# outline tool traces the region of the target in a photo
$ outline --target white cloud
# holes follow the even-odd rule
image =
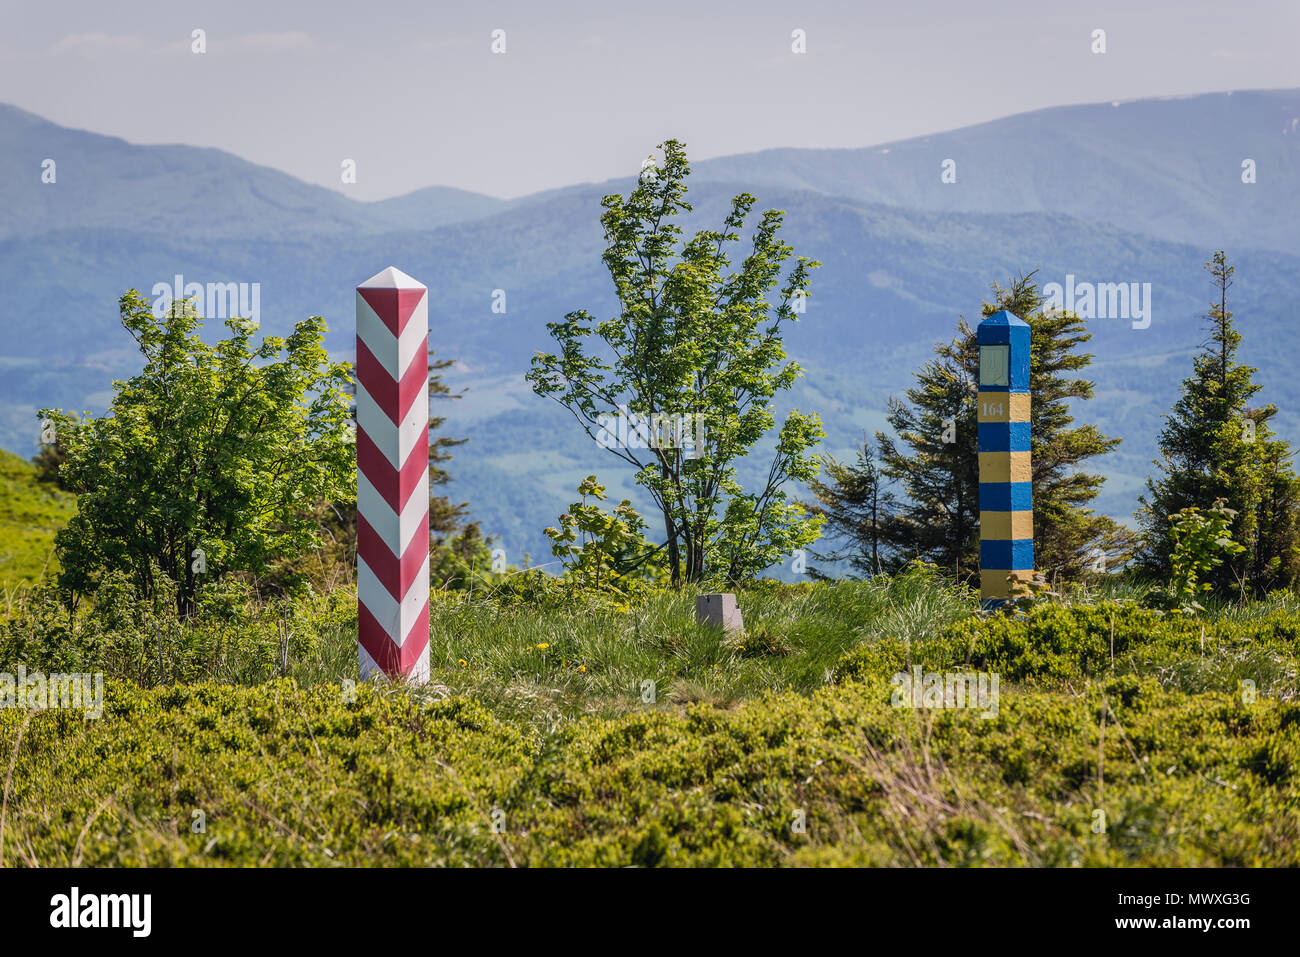
[[[99,32],[85,32],[87,33],[69,34],[59,39],[52,47],[54,53],[90,53],[119,51],[137,47],[141,41],[138,37],[130,35],[110,35]]]
[[[311,36],[301,31],[286,31],[277,33],[257,33],[244,35],[237,40],[238,44],[246,49],[264,52],[283,52],[315,48],[315,42]]]

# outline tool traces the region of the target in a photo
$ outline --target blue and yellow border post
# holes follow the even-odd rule
[[[977,403],[980,527],[980,572],[982,605],[994,609],[1013,597],[1011,580],[1028,583],[1034,571],[1032,490],[1030,448],[1030,325],[1004,309],[980,322],[976,334],[980,357]]]

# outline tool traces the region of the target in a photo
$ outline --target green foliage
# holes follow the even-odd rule
[[[61,435],[52,421],[44,421],[42,425],[42,441],[37,453],[31,460],[36,470],[36,477],[40,482],[53,484],[64,492],[70,491],[60,474],[61,467],[66,458],[66,452]],[[79,416],[69,415],[71,430],[74,434],[81,421]]]
[[[738,643],[696,622],[694,596],[670,589],[638,590],[635,599],[611,601],[608,595],[571,592],[561,578],[532,569],[476,579],[474,591],[434,590],[430,610],[430,651],[434,682],[508,709],[537,707],[577,715],[595,708],[618,711],[637,698],[642,681],[654,680],[664,700],[733,700],[771,689],[811,690],[822,685],[840,655],[879,631],[915,636],[933,634],[977,607],[969,590],[949,588],[932,568],[914,567],[897,576],[880,576],[870,582],[790,585],[770,580],[738,594],[748,634]],[[349,587],[290,601],[256,601],[233,585],[203,590],[204,603],[192,618],[178,622],[168,611],[168,595],[144,602],[116,575],[93,601],[69,610],[51,588],[26,593],[0,627],[0,662],[25,662],[30,669],[92,671],[149,685],[158,682],[158,631],[163,631],[163,675],[167,681],[253,683],[279,673],[280,628],[287,619],[291,633],[287,673],[303,684],[339,681],[356,673],[355,592]]]
[[[0,659],[50,671],[110,670],[103,718],[86,720],[79,711],[0,709],[0,763],[13,763],[2,865],[250,865],[593,866],[775,865],[1300,866],[1300,817],[1294,769],[1300,761],[1300,606],[1281,600],[1205,621],[1124,604],[1038,606],[1022,617],[972,615],[971,592],[946,587],[934,566],[912,565],[900,575],[858,582],[765,585],[739,594],[749,634],[740,642],[696,625],[688,596],[660,591],[626,612],[574,600],[544,609],[436,592],[432,612],[432,683],[423,689],[339,683],[355,674],[355,617],[350,593],[284,607],[233,602],[221,613],[209,607],[178,632],[167,632],[167,686],[144,689],[127,680],[135,667],[153,685],[154,624],[176,620],[109,581],[94,608],[71,611],[47,588],[0,631]],[[1000,673],[999,713],[987,720],[974,709],[925,710],[891,707],[890,675],[911,666]],[[290,636],[289,679],[280,679],[277,619]],[[1104,833],[1093,833],[1097,809],[1107,817]],[[644,697],[645,679],[656,682],[658,697]],[[789,826],[802,810],[806,834]]]
[[[1008,574],[1008,588],[1010,599],[997,610],[1003,614],[1022,614],[1042,604],[1062,600],[1062,592],[1056,591],[1041,572],[1035,572],[1025,580]]]
[[[1214,571],[1209,581],[1214,591],[1224,595],[1244,591],[1256,595],[1300,582],[1300,482],[1292,468],[1293,451],[1288,443],[1276,437],[1269,423],[1278,410],[1271,405],[1251,409],[1248,404],[1260,387],[1253,380],[1255,369],[1236,361],[1241,339],[1226,299],[1234,271],[1221,250],[1207,264],[1217,296],[1210,309],[1211,343],[1195,358],[1193,375],[1184,380],[1182,393],[1159,436],[1159,476],[1149,479],[1139,515],[1145,536],[1142,562],[1148,571],[1165,580],[1177,574],[1173,567],[1176,546],[1175,517],[1186,509],[1222,499],[1233,513],[1231,537],[1243,546]]]
[[[87,721],[74,711],[0,712],[0,759],[15,766],[8,802],[4,864],[35,866],[636,866],[979,865],[1091,866],[1294,866],[1300,862],[1300,816],[1294,798],[1300,704],[1263,698],[1249,706],[1227,694],[1177,695],[1148,680],[1120,676],[1066,697],[1033,690],[1004,693],[997,720],[958,710],[926,712],[889,706],[889,685],[876,679],[814,693],[768,695],[727,711],[704,704],[669,710],[650,706],[613,718],[586,717],[545,730],[519,728],[475,701],[362,685],[352,701],[337,686],[305,689],[288,680],[244,690],[203,685],[143,691],[117,682],[108,686],[104,718]],[[1092,832],[1097,808],[1107,815],[1104,833]],[[799,811],[807,823],[803,834],[790,826]]]
[[[492,563],[492,551],[489,541],[483,537],[478,522],[469,522],[453,534],[438,537],[431,544],[431,582],[437,587],[454,590],[472,589],[476,583],[490,578]]]
[[[48,572],[57,571],[58,566],[53,557],[54,535],[74,511],[74,498],[59,489],[56,483],[40,481],[37,470],[16,456],[0,449],[0,582],[6,589],[39,580]]]
[[[978,454],[976,408],[978,354],[973,331],[962,320],[957,339],[935,345],[936,358],[925,363],[916,374],[916,385],[905,392],[906,402],[890,397],[887,418],[895,436],[876,433],[882,474],[899,488],[900,505],[881,527],[893,563],[919,558],[934,562],[961,580],[972,580],[978,571]]]
[[[1092,337],[1078,316],[1043,310],[1044,300],[1031,275],[1016,278],[1007,289],[994,285],[994,299],[981,307],[985,318],[1005,308],[1028,323],[1031,329],[1031,451],[1034,504],[1035,562],[1051,581],[1077,579],[1099,564],[1111,568],[1127,560],[1134,546],[1132,536],[1110,518],[1096,515],[1089,507],[1104,482],[1103,476],[1082,471],[1081,464],[1116,448],[1121,440],[1107,437],[1091,424],[1073,425],[1078,400],[1092,398],[1093,383],[1075,376],[1090,363],[1092,356],[1077,350]],[[955,340],[935,346],[936,357],[917,372],[917,385],[906,393],[907,402],[891,400],[888,419],[898,441],[877,432],[884,474],[906,492],[905,504],[881,526],[893,552],[902,560],[919,555],[969,580],[979,568],[978,447],[976,407],[979,355],[974,329],[962,319]]]
[[[356,597],[353,589],[341,588],[331,593],[275,602],[252,601],[246,586],[231,578],[203,589],[193,615],[180,620],[174,614],[174,590],[161,589],[149,599],[141,598],[133,580],[119,570],[104,574],[92,601],[70,608],[62,601],[59,590],[51,586],[32,589],[19,596],[0,623],[0,670],[12,672],[18,663],[43,672],[99,673],[145,686],[167,683],[208,681],[251,685],[285,674],[306,682],[337,680],[356,673]]]
[[[1279,606],[1245,620],[1223,617],[1208,620],[1120,603],[1078,606],[1042,603],[1021,616],[981,615],[960,618],[940,631],[921,638],[899,639],[887,635],[847,652],[835,666],[836,679],[841,682],[888,675],[920,665],[927,670],[976,670],[999,674],[1003,683],[1014,682],[1071,692],[1089,680],[1125,676],[1154,681],[1167,689],[1190,694],[1239,692],[1245,680],[1262,696],[1293,702],[1300,700],[1300,609]]]
[[[532,710],[576,716],[594,710],[617,714],[638,702],[644,681],[654,681],[660,701],[680,703],[694,701],[731,702],[769,690],[790,689],[809,691],[822,686],[838,658],[853,646],[884,630],[917,635],[937,632],[950,622],[971,613],[977,604],[969,591],[951,589],[927,570],[915,569],[898,576],[881,576],[870,582],[788,585],[771,581],[736,593],[747,631],[741,640],[696,623],[694,595],[668,589],[645,592],[625,609],[601,596],[567,595],[554,576],[538,575],[555,591],[542,594],[527,574],[517,575],[505,589],[532,590],[530,604],[511,596],[485,604],[481,595],[446,596],[431,612],[431,659],[437,682],[508,710],[524,709],[532,720],[544,720]],[[544,661],[536,651],[539,644],[548,645]]]
[[[839,543],[840,548],[812,553],[816,559],[826,561],[846,561],[857,574],[869,576],[885,571],[881,547],[888,548],[884,540],[887,525],[893,520],[897,502],[895,495],[885,483],[885,479],[869,441],[864,436],[856,452],[856,462],[843,464],[828,454],[822,457],[821,473],[824,478],[816,476],[809,479],[808,486],[815,500],[809,506],[811,513],[825,518],[824,538]],[[810,572],[815,579],[825,577],[813,568]]]
[[[606,500],[605,488],[593,475],[580,482],[577,491],[583,497],[559,517],[559,527],[549,527],[544,531],[552,543],[552,553],[564,563],[564,583],[570,595],[581,593],[590,595],[607,594],[619,602],[626,602],[645,592],[656,567],[650,563],[657,551],[649,546],[644,537],[645,522],[626,498],[609,513],[587,499]]]
[[[128,573],[144,600],[175,582],[177,610],[184,615],[194,610],[201,585],[218,582],[233,571],[261,575],[319,545],[317,528],[307,513],[316,503],[348,497],[354,480],[352,447],[348,429],[348,364],[330,362],[323,345],[324,321],[317,316],[298,323],[289,338],[267,337],[255,348],[251,341],[256,324],[240,317],[225,321],[231,336],[210,346],[198,336],[202,321],[189,303],[176,303],[166,317],[155,318],[148,301],[132,290],[120,298],[120,318],[144,357],[145,369],[128,381],[116,383],[109,415],[80,421],[59,410],[41,412],[56,422],[65,460],[58,474],[78,494],[77,513],[57,535],[62,585],[76,594],[90,594],[107,572]]]
[[[528,377],[538,395],[551,397],[572,412],[588,435],[636,470],[636,481],[649,491],[664,520],[666,558],[673,584],[720,577],[732,584],[752,578],[782,557],[816,540],[820,522],[786,497],[785,484],[813,477],[818,466],[811,449],[823,435],[818,416],[791,410],[777,433],[774,457],[765,482],[757,491],[746,491],[737,480],[736,463],[775,427],[773,397],[793,386],[801,367],[785,358],[781,326],[796,321],[808,294],[810,270],[820,264],[798,256],[782,286],[781,271],[794,250],[778,238],[784,214],[769,209],[761,217],[739,269],[731,272],[730,244],[736,243],[757,198],[745,192],[734,198],[722,229],[704,229],[684,243],[677,219],[692,208],[685,198],[689,168],[683,144],[671,139],[662,145],[663,167],[647,169],[629,196],[606,195],[602,220],[607,247],[602,257],[620,302],[619,316],[600,322],[582,309],[547,327],[559,351],[535,355]],[[609,417],[644,416],[655,434],[640,443],[610,441]],[[660,437],[655,415],[705,424],[692,442]],[[776,310],[766,297],[779,287]]]
[[[1242,553],[1246,549],[1231,538],[1231,527],[1236,514],[1220,498],[1205,512],[1194,506],[1182,510],[1170,518],[1170,532],[1173,545],[1170,560],[1171,581],[1167,588],[1156,593],[1163,596],[1169,605],[1184,612],[1204,611],[1198,599],[1213,589],[1213,582],[1204,579],[1223,563],[1226,557]]]

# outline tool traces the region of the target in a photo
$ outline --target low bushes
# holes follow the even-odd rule
[[[38,588],[25,593],[10,615],[0,620],[0,672],[14,673],[20,663],[29,671],[99,673],[144,685],[208,680],[234,684],[255,684],[286,673],[309,680],[333,680],[356,669],[356,625],[355,592],[345,589],[293,601],[260,603],[237,601],[205,610],[195,620],[178,621],[169,605],[139,600],[123,581],[113,578],[100,589],[96,602],[69,611],[54,588]]]
[[[1224,693],[1185,695],[1132,675],[1092,683],[1073,694],[1005,689],[997,718],[983,719],[973,710],[916,710],[890,707],[888,683],[878,678],[802,695],[765,695],[726,712],[704,705],[563,722],[547,733],[498,719],[480,702],[377,687],[304,689],[284,680],[253,688],[200,686],[148,690],[112,682],[103,718],[89,721],[72,711],[0,712],[0,762],[14,769],[4,800],[3,864],[40,865],[779,865],[842,864],[1215,865],[1300,865],[1300,809],[1295,768],[1300,759],[1300,705],[1262,697],[1251,705]]]
[[[1258,693],[1293,701],[1300,690],[1296,666],[1300,653],[1300,614],[1283,607],[1249,618],[1220,618],[1209,621],[1122,604],[1083,606],[1040,604],[1024,616],[973,616],[958,620],[935,636],[912,642],[887,635],[849,651],[837,664],[836,673],[840,681],[902,671],[916,664],[939,670],[962,667],[999,674],[1003,681],[1027,682],[1048,686],[1069,685],[1085,678],[1113,674],[1151,675],[1167,687],[1193,692],[1206,690],[1237,691],[1248,680]]]
[[[695,625],[690,595],[657,594],[625,612],[602,607],[541,608],[439,594],[431,616],[433,681],[425,690],[343,683],[356,672],[352,597],[343,591],[289,608],[231,609],[193,625],[164,648],[165,687],[157,687],[155,621],[124,598],[70,615],[55,604],[31,606],[0,633],[0,670],[108,671],[106,713],[93,721],[72,710],[0,709],[0,863],[34,865],[814,865],[1300,865],[1300,704],[1297,697],[1300,615],[1287,601],[1203,622],[1126,605],[1040,605],[1021,617],[974,616],[971,597],[922,569],[874,582],[756,589],[739,595],[749,634],[744,641]],[[893,707],[892,675],[917,665],[926,671],[993,672],[1001,679],[997,709]],[[290,677],[280,679],[278,619],[288,622]]]

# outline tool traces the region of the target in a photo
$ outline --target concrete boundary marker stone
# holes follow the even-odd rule
[[[734,593],[713,593],[696,596],[696,617],[698,623],[722,628],[727,635],[744,636],[743,619]]]

